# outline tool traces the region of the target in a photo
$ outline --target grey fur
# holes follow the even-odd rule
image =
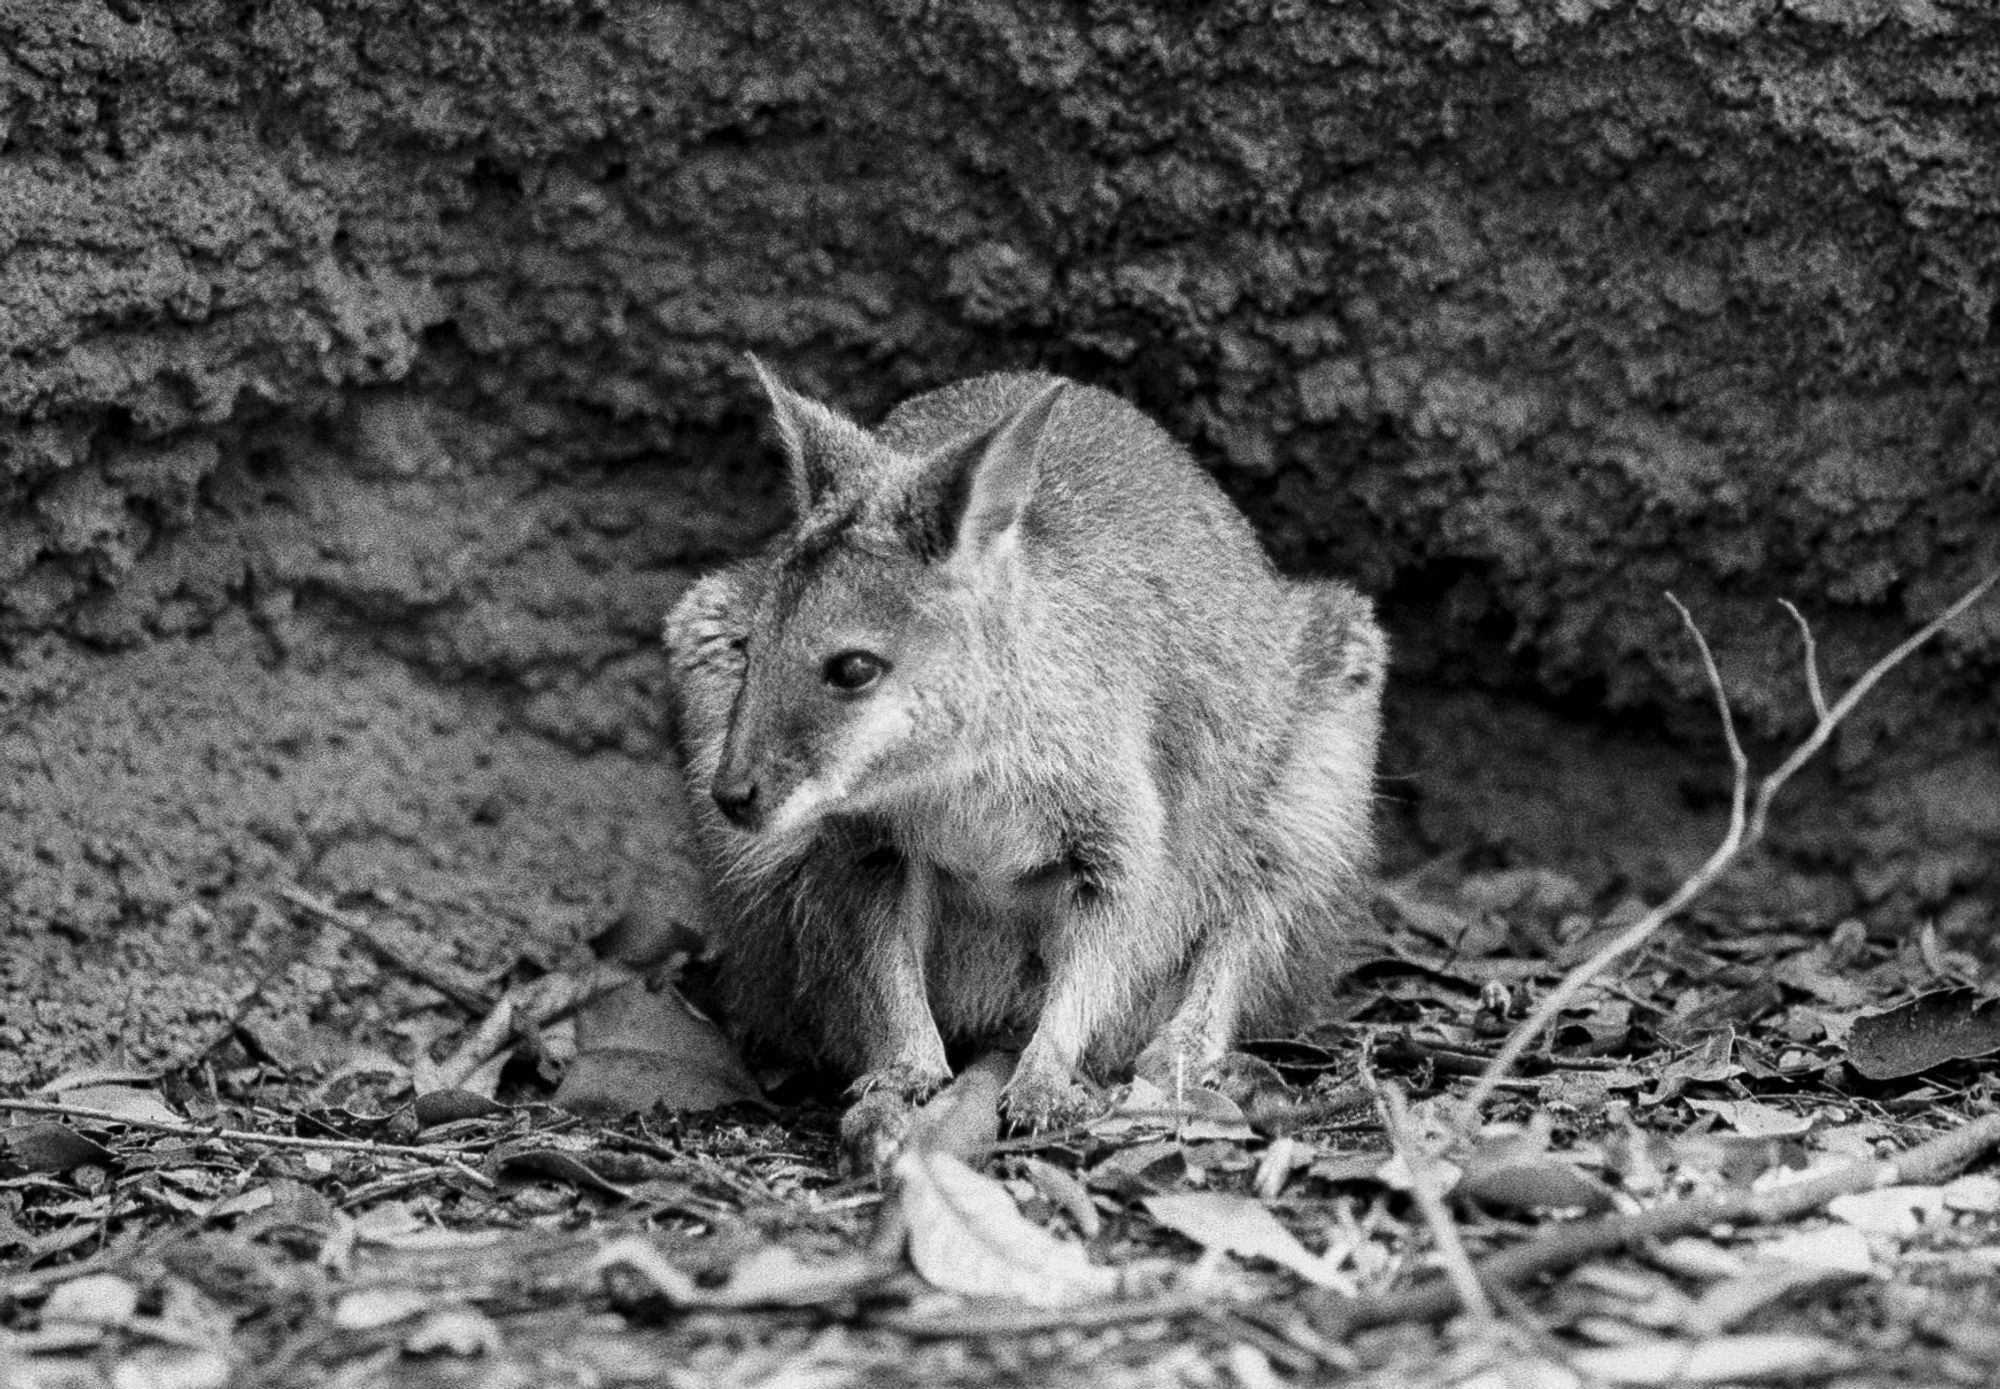
[[[1007,1100],[1016,1123],[1047,1123],[1075,1106],[1078,1067],[1201,1081],[1243,1031],[1279,1032],[1308,1017],[1334,980],[1342,937],[1360,910],[1373,858],[1373,773],[1386,645],[1367,601],[1344,583],[1280,578],[1241,515],[1181,447],[1141,413],[1108,393],[1045,375],[999,375],[967,380],[906,402],[871,434],[767,379],[802,513],[768,551],[699,581],[667,618],[673,696],[699,831],[729,915],[719,941],[726,1006],[739,1028],[790,1055],[847,1069],[861,1094],[921,1095],[946,1079],[944,1043],[1017,1033],[1029,1038]],[[826,662],[851,645],[894,662],[876,690],[840,697],[824,688]],[[728,822],[707,793],[720,774],[760,791],[772,820],[753,832]]]

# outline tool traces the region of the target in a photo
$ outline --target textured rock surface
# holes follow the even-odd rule
[[[11,787],[0,800],[0,908],[8,941],[91,940],[152,928],[185,903],[230,916],[283,876],[335,890],[423,878],[425,903],[508,901],[549,940],[594,930],[672,877],[670,836],[643,828],[672,785],[658,765],[654,620],[694,564],[749,542],[776,518],[740,352],[749,347],[865,417],[942,378],[1031,361],[1091,378],[1154,409],[1216,465],[1292,567],[1350,572],[1383,598],[1402,651],[1390,789],[1411,803],[1411,843],[1657,880],[1703,842],[1722,782],[1698,667],[1659,590],[1672,586],[1701,618],[1755,731],[1780,740],[1806,718],[1786,596],[1813,618],[1835,684],[1999,560],[2000,17],[1948,0],[1440,0],[1401,6],[982,3],[181,3],[15,0],[0,13],[0,737]],[[1988,603],[1874,699],[1779,827],[1791,863],[1838,872],[1889,926],[1932,912],[1966,933],[1993,919],[2000,824],[2000,603]],[[468,825],[473,804],[573,833],[492,836]],[[276,928],[245,928],[199,948],[261,957]],[[334,859],[313,816],[332,783],[346,818]],[[491,915],[453,928],[462,955],[493,951]],[[11,1023],[38,978],[22,966],[0,999]]]

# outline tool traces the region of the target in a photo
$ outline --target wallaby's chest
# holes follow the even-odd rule
[[[898,847],[909,858],[926,862],[995,906],[1008,906],[1016,897],[1034,890],[1058,856],[1059,847],[1053,828],[1024,808],[999,798],[969,796],[914,805],[892,827]]]

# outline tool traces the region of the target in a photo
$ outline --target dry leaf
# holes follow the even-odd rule
[[[737,1052],[717,1026],[670,987],[654,993],[638,981],[593,1000],[577,1017],[577,1052],[553,1098],[556,1105],[593,1118],[650,1111],[656,1107],[684,1111],[717,1109],[738,1102],[762,1103],[762,1093]]]
[[[1608,1188],[1581,1168],[1575,1155],[1551,1149],[1552,1125],[1546,1114],[1536,1114],[1526,1127],[1516,1130],[1496,1126],[1482,1132],[1464,1162],[1457,1188],[1462,1194],[1484,1205],[1525,1211],[1579,1209],[1595,1212],[1610,1209],[1614,1201]]]
[[[1310,1253],[1261,1203],[1246,1197],[1222,1193],[1203,1192],[1147,1197],[1143,1204],[1154,1219],[1206,1249],[1221,1250],[1241,1257],[1264,1259],[1299,1275],[1310,1283],[1352,1295],[1357,1291],[1353,1279],[1322,1257]]]
[[[436,1300],[434,1295],[414,1287],[386,1286],[351,1291],[341,1297],[332,1309],[332,1321],[340,1328],[353,1331],[369,1331],[415,1318],[430,1310]]]
[[[727,1282],[708,1293],[710,1305],[732,1307],[818,1307],[849,1302],[860,1292],[881,1281],[889,1269],[880,1261],[859,1254],[814,1263],[784,1244],[767,1244],[756,1249],[733,1265]]]
[[[704,1288],[666,1257],[652,1241],[640,1236],[627,1236],[608,1243],[591,1263],[593,1278],[618,1268],[648,1284],[653,1292],[676,1306],[732,1308],[769,1307],[817,1307],[848,1302],[892,1271],[881,1262],[861,1255],[814,1263],[805,1260],[784,1245],[762,1246],[735,1264],[728,1281],[718,1288]]]
[[[2000,1179],[1983,1173],[1960,1177],[1944,1186],[1942,1192],[1944,1205],[1954,1211],[1983,1214],[1990,1214],[2000,1209]]]
[[[1838,1196],[1828,1203],[1827,1213],[1865,1233],[1902,1239],[1912,1237],[1928,1224],[1933,1225],[1947,1219],[1943,1188],[1932,1186],[1905,1186],[1897,1185]]]
[[[501,1348],[502,1340],[498,1326],[483,1313],[473,1308],[459,1306],[432,1311],[404,1339],[404,1347],[413,1354],[422,1355],[444,1353],[460,1357],[493,1354]]]
[[[16,1128],[0,1130],[0,1155],[21,1171],[51,1173],[68,1171],[83,1165],[109,1166],[116,1160],[113,1152],[60,1122],[49,1121],[26,1124]]]
[[[1853,1356],[1837,1343],[1820,1337],[1786,1334],[1717,1337],[1703,1341],[1645,1340],[1610,1348],[1578,1350],[1571,1355],[1571,1366],[1588,1378],[1629,1385],[1712,1384],[1779,1378],[1795,1379],[1837,1371],[1851,1364]]]
[[[1020,1167],[1042,1198],[1068,1215],[1086,1240],[1094,1238],[1101,1228],[1101,1221],[1087,1190],[1078,1179],[1065,1170],[1038,1158],[1029,1157],[1021,1160]]]
[[[1141,1077],[1133,1080],[1116,1109],[1089,1125],[1091,1133],[1100,1137],[1116,1137],[1139,1131],[1170,1131],[1184,1141],[1246,1141],[1255,1135],[1240,1106],[1218,1091],[1194,1088],[1181,1091],[1178,1104],[1171,1092]]]
[[[1858,1017],[1847,1037],[1847,1062],[1870,1080],[1891,1080],[1913,1075],[1948,1061],[1983,1058],[2000,1050],[2000,1000],[1981,997],[1969,987],[1930,992],[1894,1009]]]
[[[121,1358],[112,1381],[117,1389],[223,1389],[230,1381],[236,1368],[225,1354],[209,1349],[150,1349]]]
[[[1780,1260],[1815,1269],[1864,1275],[1873,1271],[1873,1254],[1865,1235],[1855,1226],[1840,1224],[1784,1235],[1760,1247],[1757,1252],[1759,1261]]]
[[[1119,1280],[1115,1270],[1091,1265],[1082,1246],[1063,1241],[1024,1218],[1003,1185],[945,1153],[905,1152],[892,1168],[909,1226],[909,1255],[919,1274],[939,1289],[974,1296],[1007,1298],[1040,1306],[1070,1305],[1115,1292]]]
[[[179,1125],[186,1122],[171,1109],[155,1091],[122,1085],[81,1085],[64,1091],[56,1098],[63,1107],[104,1112],[138,1122]]]
[[[1713,1114],[1738,1133],[1748,1137],[1763,1138],[1791,1137],[1803,1134],[1812,1128],[1814,1121],[1811,1117],[1797,1115],[1773,1106],[1750,1100],[1715,1100],[1689,1099],[1688,1106],[1699,1112]]]
[[[40,1310],[43,1323],[60,1323],[95,1326],[120,1326],[130,1321],[138,1308],[139,1289],[126,1279],[112,1274],[92,1274],[73,1279],[54,1287]]]

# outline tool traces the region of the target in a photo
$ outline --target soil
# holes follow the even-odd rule
[[[657,941],[704,921],[661,720],[658,619],[692,576],[782,521],[744,350],[866,420],[908,394],[978,370],[1035,365],[1091,379],[1151,409],[1217,471],[1292,571],[1347,574],[1378,598],[1397,649],[1382,775],[1392,872],[1557,872],[1601,915],[1669,886],[1706,855],[1725,824],[1729,769],[1698,660],[1662,590],[1678,593],[1710,637],[1758,765],[1769,767],[1812,723],[1790,599],[1810,620],[1833,691],[2000,561],[2000,355],[2000,15],[1948,0],[1735,0],[1624,8],[1578,0],[1373,7],[1020,3],[758,4],[20,0],[0,15],[0,1087],[25,1087],[89,1064],[180,1074],[218,1054],[304,1066],[362,1043],[409,1059],[437,1039],[436,993],[286,899],[292,888],[362,910],[411,958],[487,997],[619,935]],[[1769,848],[1730,879],[1715,907],[1818,937],[1856,916],[1875,934],[1991,956],[2000,933],[2000,601],[1987,601],[1882,685],[1779,804]]]

